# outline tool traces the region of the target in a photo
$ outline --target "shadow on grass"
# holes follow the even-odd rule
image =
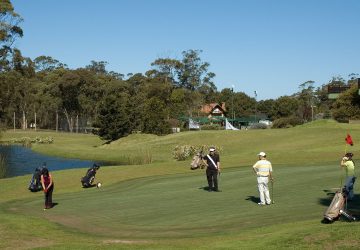
[[[199,189],[206,191],[211,191],[208,186],[203,186],[205,187],[199,187]]]
[[[319,204],[323,205],[324,206],[329,206],[335,194],[336,190],[334,190],[324,189],[323,191],[326,195],[326,197],[322,198],[319,199]]]
[[[51,209],[58,205],[59,204],[55,202],[53,203],[52,203],[50,207],[43,209],[46,210]]]
[[[251,201],[252,201],[252,202],[257,204],[260,200],[259,197],[251,196],[247,196],[249,197],[244,200]]]

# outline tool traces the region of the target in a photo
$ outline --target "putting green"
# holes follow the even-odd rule
[[[52,210],[42,211],[43,201],[42,194],[37,193],[30,199],[8,203],[6,208],[10,211],[46,219],[74,230],[102,236],[132,239],[177,238],[194,237],[236,233],[246,230],[272,225],[316,219],[320,223],[324,211],[332,199],[333,188],[340,182],[339,175],[339,169],[337,165],[297,167],[283,166],[275,168],[274,205],[262,207],[257,205],[258,195],[256,184],[256,179],[250,168],[232,168],[224,171],[220,177],[220,188],[222,192],[207,192],[202,188],[207,185],[203,170],[194,171],[184,174],[154,177],[147,177],[121,182],[108,186],[104,179],[102,188],[83,189],[79,187],[77,192],[61,194],[54,193],[54,202],[58,203]],[[354,208],[360,204],[352,204]]]

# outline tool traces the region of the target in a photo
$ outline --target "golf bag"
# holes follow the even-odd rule
[[[33,175],[30,181],[28,188],[31,192],[36,192],[42,190],[41,177],[42,172],[43,168],[41,167],[37,167],[35,170]]]
[[[96,186],[93,184],[97,170],[101,167],[95,163],[91,168],[88,169],[86,174],[85,176],[81,178],[81,182],[83,187],[86,188]]]
[[[206,163],[203,161],[201,153],[197,153],[193,158],[191,163],[190,166],[191,166],[190,169],[193,170],[200,168],[202,169],[206,167]]]
[[[330,205],[327,209],[324,214],[324,222],[329,223],[331,223],[336,220],[342,215],[344,215],[347,219],[351,221],[355,221],[355,218],[347,213],[344,208],[346,202],[347,196],[346,187],[345,187],[340,191],[336,192]]]

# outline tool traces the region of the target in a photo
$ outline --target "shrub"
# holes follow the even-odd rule
[[[197,153],[200,152],[203,154],[207,153],[208,152],[210,147],[215,147],[216,151],[218,152],[222,152],[222,148],[218,146],[212,145],[199,145],[195,146],[191,145],[177,145],[173,150],[173,158],[179,161],[183,161],[193,156]]]
[[[179,161],[181,161],[185,160],[191,156],[194,155],[195,151],[195,150],[194,146],[188,145],[183,145],[181,146],[175,146],[174,150],[173,151],[173,158],[174,158]]]
[[[166,121],[169,123],[170,127],[179,127],[180,125],[180,121],[177,119],[173,119],[173,118]]]
[[[203,130],[220,130],[224,129],[221,125],[217,124],[205,124],[207,125],[202,125],[201,128]]]
[[[24,145],[25,146],[29,146],[34,143],[41,144],[50,144],[54,142],[54,139],[51,137],[47,137],[43,138],[39,137],[32,138],[28,137],[24,137],[20,138],[14,138],[10,139],[10,143],[14,144],[19,143]]]
[[[255,123],[251,125],[250,128],[251,129],[267,129],[268,127],[266,124],[262,123]]]
[[[286,117],[284,118],[280,118],[274,121],[272,127],[273,128],[288,128],[293,127],[297,125],[303,124],[303,120],[297,117]]]

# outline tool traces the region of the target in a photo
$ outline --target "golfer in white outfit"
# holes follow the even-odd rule
[[[270,205],[271,203],[270,195],[268,186],[269,180],[273,181],[272,172],[272,167],[271,163],[267,160],[266,159],[266,155],[263,151],[258,154],[259,159],[253,166],[253,170],[254,172],[257,176],[258,188],[260,196],[260,200],[259,205]]]

